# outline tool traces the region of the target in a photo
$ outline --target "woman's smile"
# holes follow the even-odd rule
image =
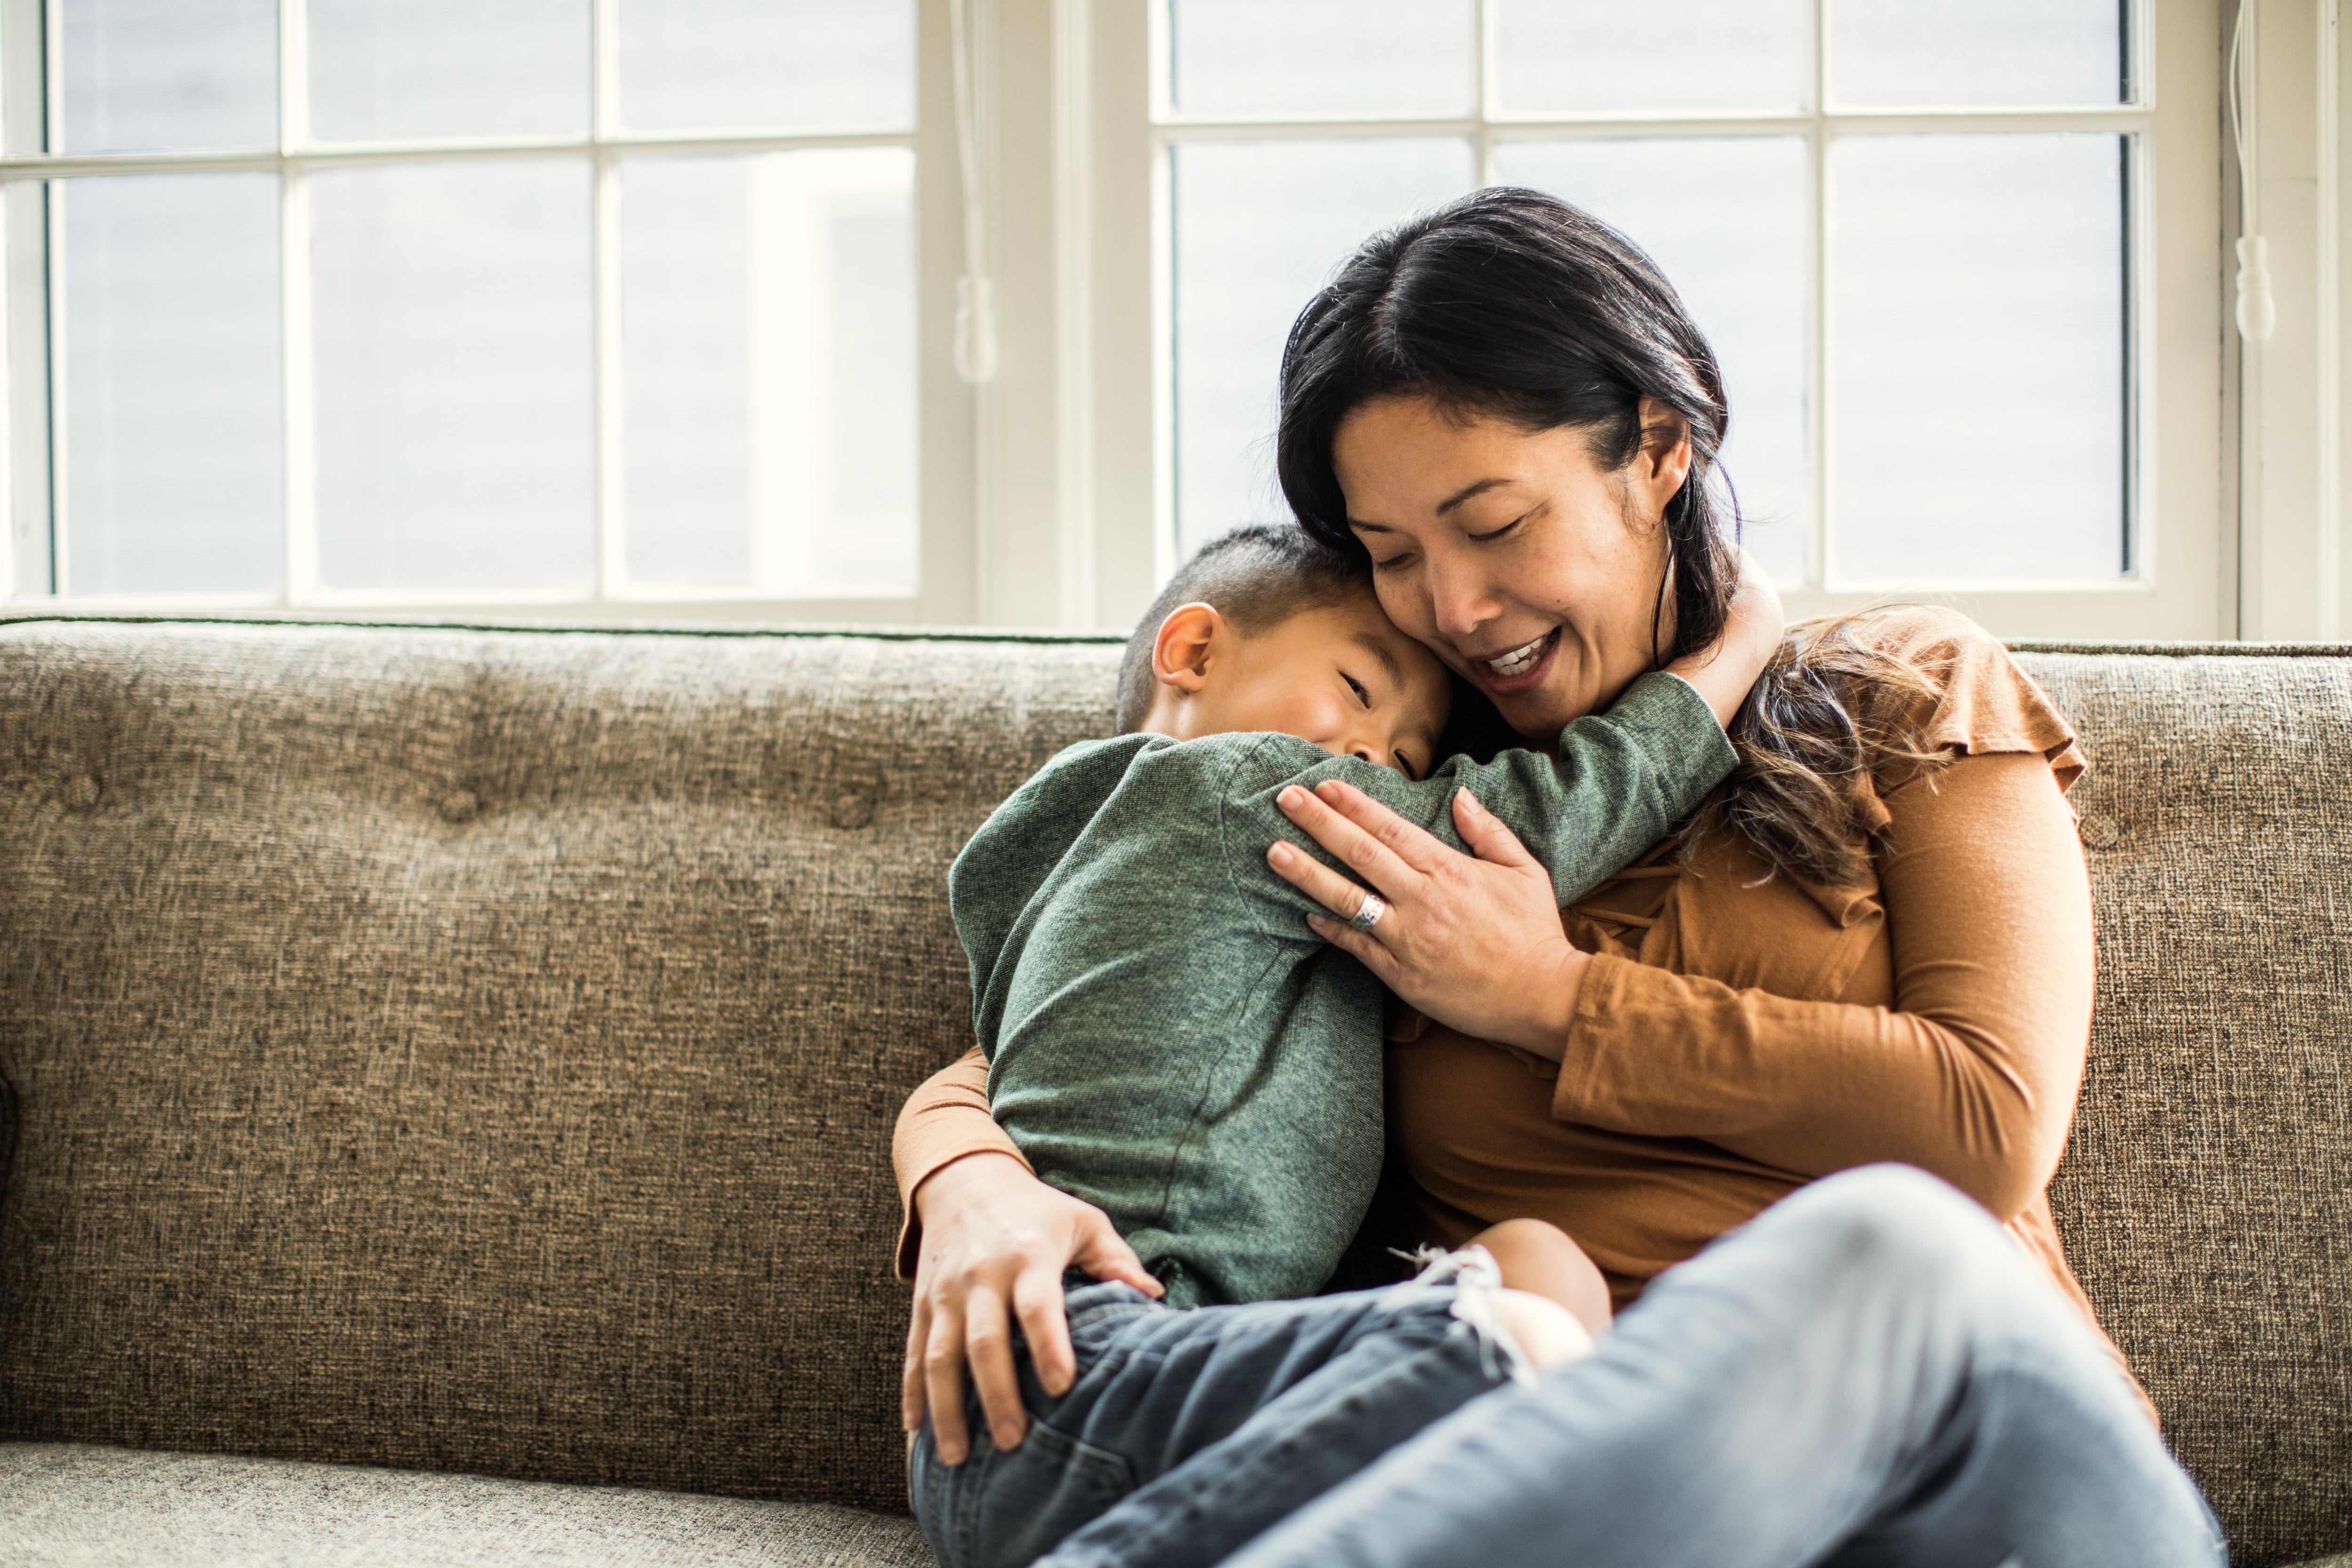
[[[1549,673],[1559,643],[1561,631],[1557,627],[1499,656],[1472,661],[1479,683],[1491,695],[1514,695],[1540,687]]]
[[[1364,403],[1339,424],[1332,456],[1353,531],[1373,561],[1375,587],[1390,619],[1486,694],[1520,735],[1547,737],[1578,716],[1599,711],[1652,664],[1675,634],[1671,608],[1660,602],[1669,561],[1661,513],[1689,471],[1688,442],[1672,439],[1609,471],[1594,460],[1589,433],[1570,427],[1531,432],[1502,418],[1444,408],[1426,397],[1394,396]]]

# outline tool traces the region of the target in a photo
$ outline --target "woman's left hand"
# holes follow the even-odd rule
[[[1473,855],[1462,854],[1349,785],[1328,779],[1313,792],[1293,785],[1276,801],[1286,816],[1339,862],[1373,888],[1389,907],[1368,931],[1349,924],[1365,904],[1365,889],[1288,842],[1277,841],[1267,852],[1270,866],[1332,914],[1307,918],[1314,930],[1356,956],[1407,1004],[1465,1034],[1559,1059],[1589,957],[1570,945],[1562,931],[1549,875],[1510,831],[1462,789],[1454,796],[1454,822]]]

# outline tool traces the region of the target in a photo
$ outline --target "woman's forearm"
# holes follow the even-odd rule
[[[1930,1169],[2010,1218],[2048,1182],[2064,1142],[2086,1051],[2091,1001],[2092,925],[2086,877],[2071,816],[2041,758],[2025,753],[1962,759],[1928,786],[1916,782],[1890,797],[1892,848],[1882,862],[1882,887],[1894,947],[1896,999],[1891,1009],[1784,998],[1610,958],[1597,959],[1584,977],[1553,1102],[1559,1118],[1643,1135],[1697,1137],[1807,1176],[1886,1159]]]
[[[988,1064],[982,1051],[976,1047],[924,1082],[907,1100],[895,1126],[892,1153],[902,1207],[902,1225],[897,1249],[897,1270],[902,1281],[913,1279],[920,1243],[920,1218],[913,1201],[918,1189],[931,1174],[968,1155],[985,1153],[1004,1155],[1027,1166],[1013,1140],[994,1120],[988,1103]]]

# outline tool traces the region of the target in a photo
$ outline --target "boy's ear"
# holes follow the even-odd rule
[[[1223,622],[1213,607],[1202,601],[1180,605],[1163,620],[1154,643],[1153,671],[1157,682],[1188,695],[1196,695],[1206,684],[1212,644]]]

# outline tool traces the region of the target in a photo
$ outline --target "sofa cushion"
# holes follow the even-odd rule
[[[2092,1051],[2070,1148],[2052,1194],[2069,1253],[2103,1322],[2130,1357],[2164,1415],[2168,1437],[2218,1505],[2242,1565],[2296,1560],[2352,1548],[2352,655],[2285,653],[2256,647],[2206,652],[2021,654],[2082,733],[2092,769],[2073,792],[2095,888],[2097,985]]]
[[[896,1385],[908,1297],[894,1277],[890,1125],[907,1092],[969,1043],[967,973],[942,897],[947,862],[994,804],[1064,744],[1109,728],[1111,646],[1088,643],[801,636],[615,635],[49,622],[0,627],[0,1047],[24,1128],[0,1225],[0,1437],[90,1441],[905,1509]]]
[[[588,1488],[355,1467],[153,1452],[82,1445],[0,1444],[0,1560],[21,1567],[129,1562],[157,1568],[231,1563],[262,1568],[363,1568],[419,1563],[499,1568],[524,1561],[541,1568],[722,1568],[736,1564],[784,1568],[933,1568],[934,1559],[910,1521],[836,1506],[775,1502],[614,1488]]]

